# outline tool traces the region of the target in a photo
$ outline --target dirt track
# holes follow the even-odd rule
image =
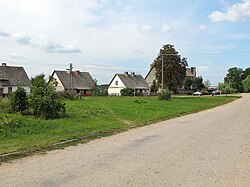
[[[250,186],[250,94],[244,94],[243,98],[226,105],[209,110],[166,121],[140,128],[131,130],[127,132],[110,137],[104,138],[74,147],[69,147],[64,150],[59,150],[53,151],[45,155],[39,155],[14,161],[13,163],[6,163],[0,166],[0,186],[6,187],[11,186],[95,186],[238,186]]]

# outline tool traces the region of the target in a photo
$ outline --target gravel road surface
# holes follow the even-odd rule
[[[242,98],[226,105],[205,111],[131,130],[127,132],[104,138],[76,146],[69,147],[62,150],[56,150],[44,155],[36,155],[0,165],[0,186],[3,187],[13,186],[17,187],[42,186],[46,187],[69,186],[84,186],[88,187],[95,186],[188,186],[235,186],[239,187],[243,186],[250,187],[250,94],[244,94]]]

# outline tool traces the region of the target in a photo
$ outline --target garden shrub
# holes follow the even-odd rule
[[[12,112],[18,112],[23,113],[27,108],[28,110],[28,100],[26,92],[24,88],[18,87],[16,91],[13,94],[11,98],[11,108]]]
[[[130,88],[123,88],[120,92],[122,96],[133,96],[133,94],[134,90]]]
[[[63,99],[76,100],[77,96],[77,94],[71,91],[61,91],[63,92],[58,92],[58,97]]]
[[[170,100],[171,98],[171,91],[170,91],[167,89],[164,90],[158,93],[158,99],[161,100]]]
[[[0,113],[7,113],[11,112],[11,101],[7,98],[0,98]]]
[[[55,91],[53,80],[51,80],[47,82],[45,79],[43,74],[37,76],[31,80],[31,89],[30,102],[30,106],[32,110],[33,115],[47,119],[53,119],[58,118],[62,115],[64,115],[66,110],[65,105],[60,99]]]

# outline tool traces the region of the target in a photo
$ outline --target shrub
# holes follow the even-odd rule
[[[133,96],[133,92],[134,90],[130,88],[124,88],[120,91],[122,96]]]
[[[77,94],[73,92],[69,91],[61,91],[63,92],[58,92],[58,97],[61,98],[65,99],[74,100],[77,98]]]
[[[11,112],[11,101],[7,98],[5,98],[1,99],[0,97],[0,113],[6,113]]]
[[[14,117],[7,115],[3,115],[1,116],[0,117],[0,129],[13,128],[17,128],[21,126],[21,122],[19,118],[18,117]]]
[[[65,114],[66,108],[65,110],[65,105],[60,99],[55,91],[53,80],[48,81],[48,82],[44,79],[44,75],[42,74],[37,76],[31,80],[31,87],[30,104],[33,114],[33,115],[47,119],[52,119],[59,118],[61,114]]]
[[[18,87],[16,91],[13,94],[11,98],[11,106],[12,112],[18,112],[23,113],[27,108],[28,110],[28,100],[26,92],[24,89],[25,88]]]
[[[170,100],[171,98],[171,90],[170,92],[167,88],[166,90],[164,90],[158,93],[158,99],[161,100]]]
[[[13,116],[6,114],[5,115],[1,115],[0,118],[0,134],[1,134],[5,137],[13,137],[15,134],[17,130],[17,129],[21,127],[22,123],[21,119],[17,116]]]

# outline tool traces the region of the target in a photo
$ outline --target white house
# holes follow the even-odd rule
[[[130,73],[126,72],[123,74],[115,74],[108,86],[108,93],[109,95],[113,95],[120,96],[121,94],[121,90],[125,88],[130,88],[134,90],[136,94],[143,94],[141,95],[149,94],[149,90],[150,88],[148,84],[146,82],[141,75],[137,75],[134,73],[128,74]]]
[[[93,91],[94,88],[95,90],[95,83],[93,79],[89,73],[87,72],[73,71],[70,73],[66,71],[61,71],[55,70],[52,75],[52,77],[56,80],[57,84],[56,87],[56,91],[62,91],[73,90],[75,93],[80,94],[83,96],[91,96]]]
[[[28,94],[30,93],[30,81],[23,67],[19,67],[7,66],[6,63],[2,63],[2,65],[0,65],[0,97],[11,96],[13,92],[15,92],[16,91],[18,87],[23,87]]]

